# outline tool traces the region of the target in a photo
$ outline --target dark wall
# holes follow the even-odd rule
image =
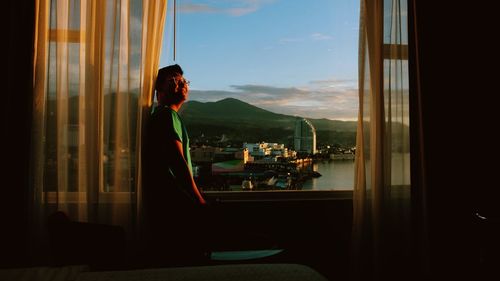
[[[28,191],[30,144],[32,93],[32,59],[34,8],[34,1],[19,1],[13,0],[8,2],[8,6],[2,9],[2,18],[7,20],[8,30],[7,34],[9,47],[2,52],[2,61],[7,62],[7,66],[2,73],[7,73],[6,86],[2,92],[2,130],[2,143],[1,196],[0,224],[1,232],[0,246],[2,250],[0,266],[13,266],[26,264],[27,260],[26,238],[27,234]]]
[[[336,199],[326,200],[320,198],[316,200],[241,202],[226,202],[215,207],[211,215],[211,231],[215,239],[211,243],[214,250],[236,250],[273,248],[284,249],[283,253],[268,260],[274,262],[283,262],[305,264],[314,268],[326,276],[334,279],[345,280],[349,273],[349,254],[352,220],[352,199]]]
[[[454,1],[409,1],[416,2],[418,43],[423,116],[425,169],[427,180],[426,195],[430,238],[431,270],[434,274],[447,279],[454,277],[469,277],[476,280],[480,270],[477,239],[481,239],[481,234],[475,226],[473,216],[476,211],[491,213],[498,212],[497,194],[498,178],[497,163],[499,138],[495,136],[498,107],[493,98],[497,93],[498,70],[488,70],[487,65],[498,67],[499,63],[497,45],[492,42],[492,36],[495,32],[494,16],[492,10],[485,6],[464,4]]]

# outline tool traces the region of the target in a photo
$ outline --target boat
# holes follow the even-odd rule
[[[313,171],[311,175],[312,177],[317,178],[322,176],[319,172],[315,171]]]
[[[254,186],[254,184],[253,184],[251,179],[246,179],[242,181],[242,185],[241,185],[243,190],[253,190]]]
[[[273,185],[281,189],[286,189],[290,187],[292,181],[290,175],[280,175],[276,180],[275,184]]]

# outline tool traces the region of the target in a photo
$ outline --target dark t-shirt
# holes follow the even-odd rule
[[[184,157],[190,170],[192,171],[191,159],[189,149],[189,138],[185,127],[179,114],[168,107],[161,107],[153,112],[146,127],[143,150],[143,162],[144,192],[154,191],[155,194],[166,194],[174,195],[181,192],[192,198],[186,186],[181,186],[176,179],[172,170],[171,161],[173,150],[176,148],[171,145],[177,140],[182,143]]]
[[[174,146],[175,140],[181,141],[185,158],[191,170],[191,163],[189,151],[189,140],[186,129],[179,115],[168,107],[160,107],[152,114],[145,127],[143,142],[142,165],[143,186],[142,187],[144,220],[148,238],[156,250],[160,251],[164,246],[171,252],[185,252],[186,247],[194,247],[193,241],[197,240],[193,237],[198,231],[199,206],[189,189],[190,187],[182,186],[176,179],[172,169],[171,155],[176,148]]]

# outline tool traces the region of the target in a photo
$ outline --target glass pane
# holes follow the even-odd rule
[[[391,159],[391,186],[399,186],[410,185],[410,150],[409,135],[410,131],[409,108],[409,87],[408,64],[408,60],[384,60],[385,81],[384,88],[386,121],[385,123],[389,138]]]
[[[410,124],[409,115],[409,84],[408,61],[406,56],[408,40],[407,21],[407,5],[406,1],[396,0],[384,0],[384,42],[386,50],[384,65],[385,126],[387,133],[387,140],[389,145],[387,149],[390,154],[391,168],[391,176],[390,180],[391,186],[410,186],[410,162],[409,129]]]
[[[399,44],[408,45],[408,35],[407,28],[408,30],[407,15],[407,0],[384,0],[384,44]]]
[[[45,162],[44,169],[44,191],[78,191],[79,164],[79,144],[80,133],[79,120],[79,86],[80,82],[79,63],[80,44],[78,40],[79,30],[79,1],[69,1],[65,7],[65,15],[58,19],[56,15],[63,12],[57,10],[57,1],[51,1],[50,12],[50,41],[48,47],[47,95],[45,102],[44,155]]]
[[[67,2],[52,0],[50,8],[50,42],[48,48],[47,96],[45,100],[44,155],[45,162],[43,174],[44,184],[44,191],[85,191],[88,185],[89,175],[96,173],[95,169],[99,169],[101,191],[135,191],[137,123],[138,103],[140,87],[140,73],[142,50],[142,1],[106,1],[106,19],[103,23],[105,46],[103,57],[104,63],[102,90],[89,82],[95,75],[94,65],[90,62],[91,46],[87,46],[79,39],[93,36],[81,25],[81,20],[90,15],[88,9],[85,15],[80,14],[80,1],[72,0]],[[121,9],[121,5],[130,5],[130,11]],[[99,145],[99,149],[86,143],[89,139],[93,145]],[[86,160],[89,155],[93,162]]]
[[[139,85],[141,52],[142,20],[142,3],[138,1],[125,2],[115,1],[107,1],[107,20],[105,24],[105,59],[104,84],[102,104],[103,124],[102,148],[103,170],[102,187],[104,192],[126,192],[135,190],[136,150],[137,120],[140,84]],[[127,13],[123,13],[122,5],[130,5],[130,9]]]
[[[332,190],[353,188],[356,127],[358,108],[358,66],[359,2],[347,0],[331,1],[197,1],[178,1],[175,62],[173,58],[173,21],[166,22],[161,66],[177,63],[183,67],[187,79],[191,81],[189,100],[180,110],[190,134],[192,159],[196,167],[195,174],[199,186],[205,190]],[[173,19],[173,1],[169,1],[169,14],[166,20]]]

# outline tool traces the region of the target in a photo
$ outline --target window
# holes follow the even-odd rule
[[[407,5],[406,1],[396,1],[384,0],[384,48],[383,52],[384,64],[384,94],[386,105],[386,119],[385,117],[386,134],[389,138],[390,147],[391,179],[391,186],[396,187],[410,187],[410,155],[409,128],[410,124],[409,115],[409,92],[408,51],[407,12]]]
[[[178,62],[183,68],[186,76],[191,82],[189,101],[182,106],[181,112],[191,138],[191,153],[197,181],[200,187],[206,191],[273,190],[352,190],[354,177],[354,163],[358,94],[357,78],[359,23],[359,2],[347,0],[331,1],[263,1],[170,1],[165,29],[160,67]]]
[[[97,2],[73,0],[69,1],[50,1],[41,3],[38,13],[36,77],[33,149],[34,185],[44,192],[43,199],[49,202],[84,202],[91,200],[104,202],[93,195],[100,193],[116,193],[114,199],[136,192],[136,146],[137,136],[140,132],[137,118],[140,109],[141,79],[147,55],[142,50],[143,31],[146,27],[142,22],[144,8],[141,1],[125,2],[109,1]]]

